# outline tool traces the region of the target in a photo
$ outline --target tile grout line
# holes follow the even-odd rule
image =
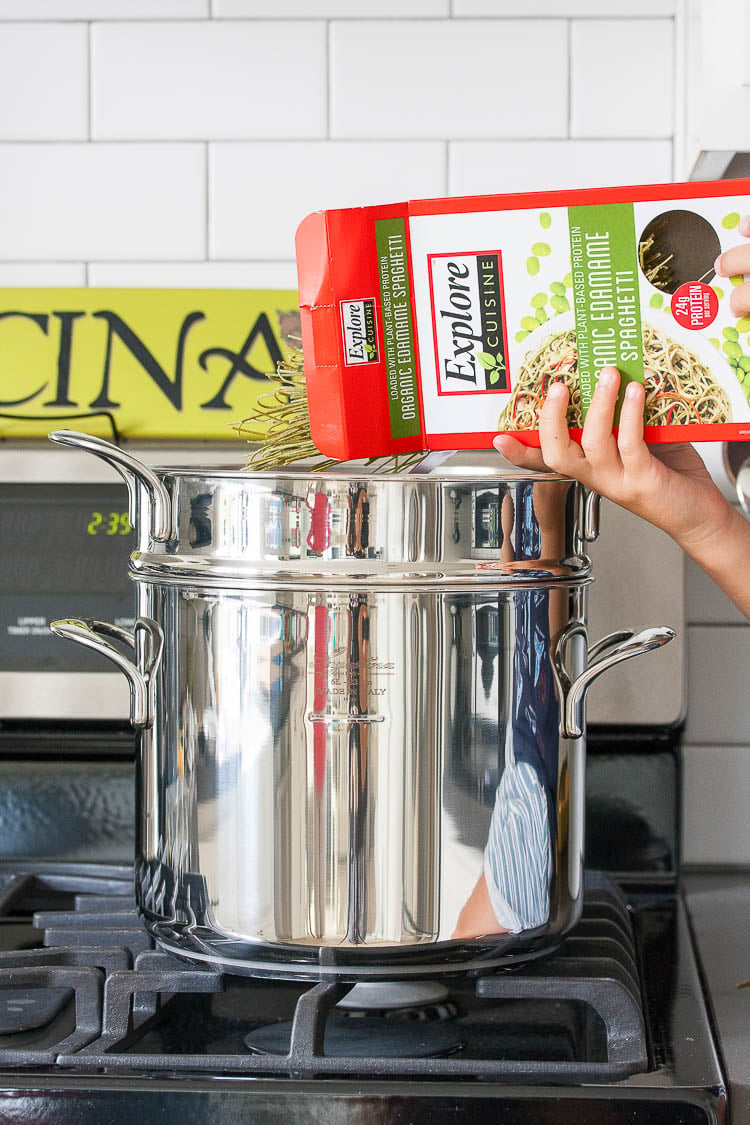
[[[750,624],[746,621],[694,621],[686,620],[685,627],[691,629],[730,629],[734,630],[741,629],[750,629]]]
[[[326,22],[325,47],[326,89],[326,109],[325,132],[325,140],[331,140],[331,105],[332,99],[331,48],[332,22],[329,18]]]
[[[394,14],[382,15],[352,16],[341,13],[332,18],[351,24],[361,22],[379,23],[388,22],[394,23],[417,22],[431,23],[446,22],[452,19],[478,23],[482,22],[501,23],[522,21],[530,23],[560,21],[571,18],[584,22],[659,22],[672,21],[675,12],[658,13],[623,11],[608,15],[578,14],[569,18],[563,15],[519,13],[492,15],[467,13],[459,16],[452,10],[446,15]],[[326,17],[293,15],[257,16],[249,15],[224,17],[210,13],[203,16],[154,16],[99,18],[99,22],[111,25],[148,25],[204,24],[211,19],[222,25],[236,24],[279,23],[315,23],[326,22]],[[31,19],[20,17],[4,17],[0,15],[0,26],[21,25],[70,25],[89,21],[81,17],[54,17]]]
[[[97,137],[97,145],[134,146],[192,146],[205,144],[248,145],[327,144],[329,138],[318,136],[301,136],[278,138],[259,136],[252,137],[238,135],[223,137],[157,137],[153,138],[135,137]],[[610,143],[673,144],[672,134],[634,136],[618,134],[606,134],[587,136],[542,135],[529,137],[528,133],[521,136],[481,134],[449,138],[452,143],[518,144],[531,147],[540,143],[579,144]],[[437,145],[445,142],[445,136],[396,136],[381,135],[363,137],[351,136],[330,138],[333,143],[365,145],[385,144],[402,145],[428,144]],[[80,138],[3,138],[0,134],[0,148],[84,146],[89,142]]]
[[[93,260],[88,264],[109,265],[131,265],[136,267],[158,265],[182,267],[209,264],[250,266],[263,265],[295,265],[295,258],[212,258],[209,263],[203,258],[164,258],[152,259],[148,258],[130,259],[105,258]],[[48,258],[42,259],[5,258],[0,260],[0,269],[4,266],[37,266],[42,267],[60,265],[64,266],[87,265],[81,258],[63,259]]]
[[[210,174],[211,152],[210,142],[206,141],[204,144],[204,181],[205,203],[205,248],[204,253],[205,255],[204,262],[211,262],[210,219]]]
[[[566,89],[567,103],[566,139],[572,139],[571,135],[572,117],[572,25],[573,21],[569,19],[566,24],[567,46],[567,91]]]
[[[682,164],[683,155],[686,148],[687,125],[686,96],[686,77],[688,70],[687,47],[687,20],[684,3],[681,1],[672,19],[673,31],[673,59],[674,63],[672,96],[673,100],[672,115],[672,179],[680,179],[683,170],[681,166],[678,174],[678,164]]]
[[[86,92],[87,100],[87,140],[90,144],[92,140],[92,120],[93,116],[92,93],[92,73],[93,57],[92,34],[92,23],[90,20],[87,25],[87,88]]]

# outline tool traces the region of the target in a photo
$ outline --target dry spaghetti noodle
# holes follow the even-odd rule
[[[706,424],[731,421],[731,406],[727,394],[714,380],[707,366],[685,347],[649,325],[643,324],[643,346],[646,394],[645,421],[647,425],[666,425],[692,423]],[[550,385],[555,382],[564,382],[571,393],[566,417],[569,428],[580,428],[582,424],[581,394],[578,379],[576,333],[572,329],[554,334],[540,347],[526,357],[521,367],[512,393],[498,420],[498,430],[538,429],[539,414]]]
[[[261,471],[282,468],[305,462],[312,473],[337,468],[342,462],[322,456],[312,440],[308,411],[308,401],[302,349],[291,346],[287,357],[280,362],[276,372],[267,376],[273,389],[261,394],[251,415],[233,427],[238,433],[256,445],[246,464],[247,469]],[[425,450],[412,453],[397,454],[368,458],[363,466],[370,472],[384,475],[408,471],[423,461]]]

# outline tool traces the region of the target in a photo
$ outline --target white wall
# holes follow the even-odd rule
[[[151,0],[0,0],[0,285],[295,285],[293,238],[297,223],[310,210],[421,196],[668,180],[673,177],[676,0]],[[642,58],[642,44],[660,65],[639,70],[638,81],[612,82],[612,59]]]
[[[664,181],[687,175],[674,159],[683,135],[682,0],[0,0],[0,286],[294,286],[293,235],[298,220],[313,209],[419,196]],[[693,860],[750,861],[750,726],[747,717],[750,628],[689,568],[688,589],[690,687],[686,776],[686,856]]]
[[[688,716],[685,755],[684,854],[688,861],[750,863],[750,625],[695,565],[688,562],[686,570],[686,605],[688,625],[687,678]],[[750,562],[748,558],[748,583],[750,579]]]

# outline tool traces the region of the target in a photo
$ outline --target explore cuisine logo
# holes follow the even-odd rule
[[[345,364],[350,365],[378,362],[377,335],[375,323],[375,300],[371,299],[340,301],[344,348]]]
[[[435,357],[439,394],[467,394],[504,392],[508,390],[501,257],[499,250],[490,252],[428,255],[428,262]]]

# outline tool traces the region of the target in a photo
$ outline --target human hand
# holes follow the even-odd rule
[[[526,469],[549,469],[573,478],[666,531],[693,555],[731,520],[732,510],[711,478],[699,454],[688,444],[649,447],[644,440],[645,388],[638,382],[629,383],[623,400],[617,436],[612,430],[621,376],[616,368],[603,368],[585,420],[580,445],[569,436],[566,419],[569,391],[561,381],[551,385],[539,417],[540,450],[529,448],[506,434],[497,435],[493,444],[511,462]]]
[[[720,255],[716,260],[714,268],[716,275],[722,277],[729,277],[743,275],[750,275],[750,243],[743,243],[731,248]],[[739,318],[750,314],[750,282],[745,281],[734,287],[730,297],[730,307],[735,317]],[[750,237],[750,216],[744,216],[740,221],[738,228],[739,233],[746,237]]]

